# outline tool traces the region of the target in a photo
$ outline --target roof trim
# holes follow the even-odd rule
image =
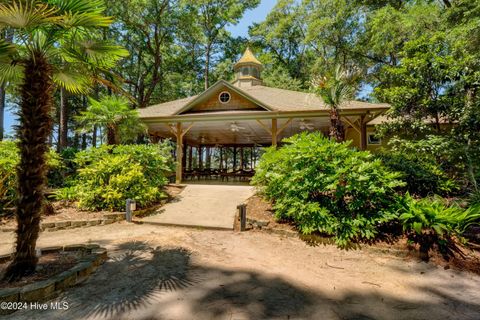
[[[223,85],[225,86],[234,92],[238,94],[263,108],[267,111],[275,111],[273,108],[258,100],[254,98],[239,88],[234,86],[226,81],[221,79],[207,89],[185,105],[174,114],[178,116],[187,111],[191,109],[194,105],[202,100],[208,96],[220,86]]]

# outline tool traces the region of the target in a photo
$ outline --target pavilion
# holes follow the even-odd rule
[[[255,162],[253,149],[270,145],[275,146],[284,138],[306,130],[323,132],[328,135],[329,125],[329,109],[320,98],[313,94],[269,87],[263,85],[261,74],[263,66],[256,58],[248,47],[240,60],[234,65],[235,79],[232,83],[220,80],[198,95],[155,105],[139,110],[140,118],[147,124],[149,133],[153,140],[169,138],[176,142],[176,182],[180,184],[184,177],[208,171],[217,176],[249,176],[253,170]],[[359,101],[349,101],[340,107],[341,119],[345,125],[346,139],[351,140],[353,146],[363,150],[376,148],[381,143],[374,137],[373,128],[369,123],[390,108],[388,104],[376,104]],[[220,159],[215,170],[210,167],[209,159],[212,153],[216,151]],[[226,147],[233,158],[233,167],[228,169]],[[244,149],[252,149],[248,162],[244,158]],[[192,162],[194,148],[197,155],[197,169]],[[236,166],[239,157],[240,165]]]

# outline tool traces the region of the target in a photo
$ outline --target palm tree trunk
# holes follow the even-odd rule
[[[329,132],[330,138],[336,140],[334,141],[340,142],[344,140],[344,128],[342,123],[341,122],[337,108],[331,108],[330,111],[330,128]]]
[[[20,157],[20,162],[17,167],[18,183],[18,196],[16,212],[17,227],[16,234],[16,247],[13,260],[6,270],[5,278],[12,281],[34,272],[38,259],[36,255],[36,243],[39,235],[41,214],[44,206],[44,189],[46,185],[46,154],[48,150],[47,140],[52,128],[51,112],[53,99],[52,69],[48,62],[41,53],[35,53],[30,59],[25,62],[25,80],[21,87],[21,106],[19,114],[20,124],[18,130]]]
[[[117,130],[115,126],[107,126],[107,145],[114,145],[118,144],[117,137]]]
[[[66,93],[64,88],[60,88],[60,107],[59,132],[58,147],[58,151],[61,151],[67,147],[68,131],[68,109]]]
[[[0,85],[0,141],[2,141],[4,137],[4,120],[5,104],[6,100],[5,87],[3,84],[1,87]]]

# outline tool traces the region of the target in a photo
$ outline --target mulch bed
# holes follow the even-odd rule
[[[247,200],[247,218],[263,221],[268,221],[268,229],[272,229],[299,233],[293,223],[286,221],[276,221],[274,215],[271,204],[257,195],[255,195]],[[480,252],[471,248],[462,248],[464,258],[457,254],[447,261],[439,252],[430,252],[430,257],[429,262],[447,269],[451,268],[456,270],[473,272],[480,275]],[[408,244],[406,237],[402,236],[391,241],[380,241],[369,244],[360,244],[361,246],[371,250],[393,254],[401,257],[407,261],[411,260],[420,261],[418,250],[419,249]],[[301,237],[305,241],[313,245],[328,244],[333,243],[325,238],[313,236],[308,237]],[[235,230],[240,230],[239,221],[235,218]]]
[[[1,280],[10,261],[0,264],[0,288],[5,288],[20,287],[31,283],[48,279],[75,266],[78,262],[86,253],[82,251],[60,251],[62,252],[49,253],[42,255],[39,259],[37,266],[36,272],[29,276],[23,278],[19,281],[9,283],[3,280]]]

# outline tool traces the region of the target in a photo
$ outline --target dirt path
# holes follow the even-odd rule
[[[477,319],[480,312],[480,277],[473,274],[449,270],[422,263],[404,260],[395,255],[395,251],[380,252],[371,248],[353,251],[341,251],[332,246],[310,247],[300,240],[257,232],[237,233],[229,231],[213,231],[143,225],[130,225],[124,223],[97,227],[42,233],[39,245],[70,244],[89,241],[99,243],[109,249],[110,259],[86,282],[72,289],[56,300],[69,302],[69,310],[21,311],[6,318],[13,319],[243,319]],[[6,253],[12,246],[13,234],[0,234],[0,253]]]

